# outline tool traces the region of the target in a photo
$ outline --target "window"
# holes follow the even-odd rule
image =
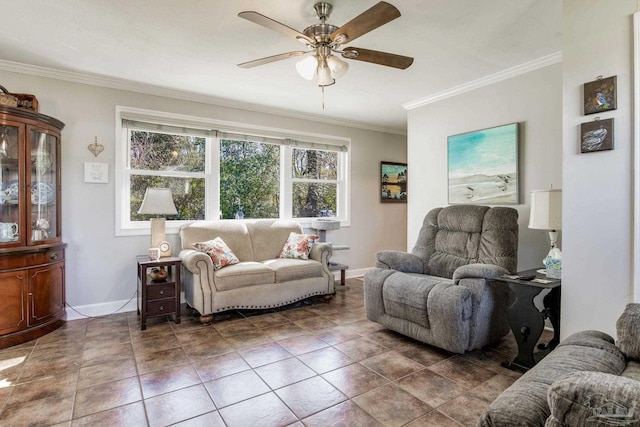
[[[305,135],[270,129],[238,128],[236,123],[230,131],[223,122],[117,107],[117,132],[120,142],[116,148],[117,161],[116,166],[116,235],[133,235],[148,232],[148,220],[151,215],[137,214],[147,187],[166,187],[171,189],[178,215],[167,217],[167,233],[175,232],[182,223],[200,219],[263,218],[295,218],[305,225],[312,218],[324,216],[336,217],[344,223],[348,223],[348,140],[341,138]]]

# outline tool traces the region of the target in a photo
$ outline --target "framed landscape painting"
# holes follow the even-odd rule
[[[505,125],[471,132],[448,137],[448,200],[450,204],[519,204],[519,162],[518,158],[519,146],[519,129],[518,122]]]
[[[407,163],[402,163],[388,162],[382,161],[380,173],[381,173],[381,202],[386,203],[407,203]]]

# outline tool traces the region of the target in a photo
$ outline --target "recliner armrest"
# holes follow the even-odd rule
[[[395,270],[407,273],[416,273],[425,274],[423,260],[417,256],[410,253],[390,250],[378,251],[376,255],[376,267],[378,268]]]
[[[454,283],[457,284],[460,280],[468,278],[477,278],[490,280],[509,273],[508,270],[505,269],[496,265],[490,264],[475,263],[461,266],[454,271],[453,276]]]

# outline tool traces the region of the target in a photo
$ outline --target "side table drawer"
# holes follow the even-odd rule
[[[171,298],[175,297],[175,282],[165,282],[163,283],[149,283],[147,286],[147,299],[148,301],[167,298]]]
[[[175,298],[167,298],[147,302],[147,316],[152,316],[168,314],[172,314],[176,312],[176,302]]]

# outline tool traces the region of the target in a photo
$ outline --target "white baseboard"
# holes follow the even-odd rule
[[[66,310],[66,320],[68,321],[81,319],[91,317],[97,317],[120,313],[135,311],[137,310],[137,298],[129,300],[124,300],[78,306],[67,305]],[[350,278],[362,277],[371,268],[346,270],[345,277]],[[338,283],[340,279],[340,272],[334,272],[334,278]],[[185,303],[184,293],[181,293],[181,302]]]
[[[363,275],[372,268],[365,268],[363,269],[347,269],[345,273],[345,277],[348,278],[353,278],[365,276]],[[335,280],[339,281],[340,279],[340,272],[338,271],[339,272],[334,272],[334,276]]]

